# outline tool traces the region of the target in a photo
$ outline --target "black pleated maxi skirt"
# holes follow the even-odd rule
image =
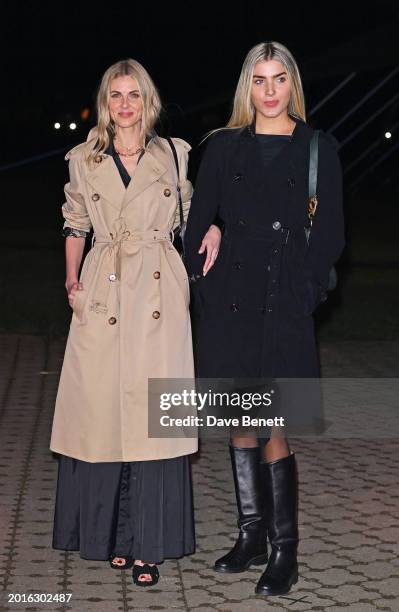
[[[190,456],[151,461],[91,463],[60,455],[59,462],[53,537],[53,548],[65,550],[79,550],[81,558],[93,560],[107,560],[111,554],[124,557],[128,555],[149,563],[160,563],[166,558],[177,558],[194,552],[195,546]]]

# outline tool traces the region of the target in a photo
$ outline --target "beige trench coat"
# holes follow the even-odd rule
[[[91,167],[85,160],[95,143],[95,137],[71,150],[65,158],[69,159],[70,181],[65,187],[66,202],[62,208],[66,226],[82,230],[93,228],[95,240],[83,263],[80,279],[84,289],[77,292],[56,401],[50,449],[55,452],[89,462],[133,461],[171,458],[197,452],[197,440],[192,438],[148,438],[148,378],[194,378],[191,329],[189,313],[189,287],[185,267],[171,241],[171,230],[179,224],[177,192],[177,171],[169,144],[162,138],[154,137],[147,146],[127,189],[124,186],[113,158],[105,153],[98,156]],[[180,175],[179,179],[186,218],[193,188],[186,177],[189,144],[179,139],[173,139],[179,159]]]

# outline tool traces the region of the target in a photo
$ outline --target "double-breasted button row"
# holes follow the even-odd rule
[[[98,193],[94,193],[92,196],[92,200],[96,202],[97,201],[100,199],[100,195]]]
[[[117,322],[117,318],[112,316],[108,319],[108,323],[111,325],[115,325]],[[160,313],[159,311],[155,311],[152,313],[152,317],[155,319],[159,319],[160,317]]]
[[[168,188],[164,189],[164,193],[163,191],[165,197],[170,197],[171,193],[171,190]]]
[[[110,325],[114,325],[118,322],[117,321],[116,317],[111,317],[107,320]],[[160,317],[160,313],[159,311],[155,311],[152,313],[152,317],[155,319],[159,319]]]
[[[153,278],[155,279],[159,279],[160,277],[160,273],[159,271],[155,271],[153,274]]]
[[[278,230],[280,230],[282,226],[280,221],[274,221],[272,224],[272,228],[277,231]],[[239,226],[244,226],[246,225],[246,221],[244,218],[240,218],[237,223],[238,223]]]

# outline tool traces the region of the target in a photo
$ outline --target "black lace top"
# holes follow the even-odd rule
[[[256,134],[256,138],[260,147],[262,158],[265,166],[267,166],[272,159],[277,156],[284,147],[292,138],[290,135],[282,135]]]

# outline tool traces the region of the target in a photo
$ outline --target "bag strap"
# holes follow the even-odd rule
[[[317,184],[318,162],[318,143],[320,130],[315,130],[312,136],[310,143],[309,177],[308,188],[309,197],[308,202],[308,215],[311,227],[313,219],[316,212],[318,202],[317,197]]]
[[[181,191],[179,183],[179,178],[180,174],[179,169],[179,165],[177,153],[173,142],[170,137],[166,137],[166,141],[167,140],[172,151],[173,157],[175,162],[177,173],[177,181],[178,203],[179,207],[180,229],[180,233],[184,232],[184,222],[183,207],[181,195]]]

